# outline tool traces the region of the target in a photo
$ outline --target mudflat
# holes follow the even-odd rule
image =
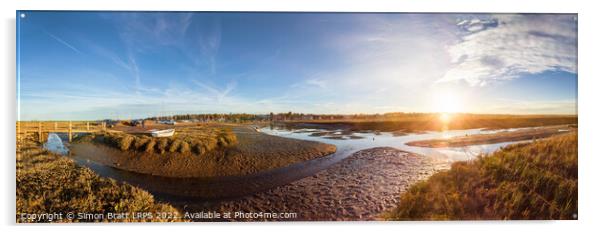
[[[106,165],[129,171],[160,176],[184,178],[201,177],[234,176],[252,174],[267,170],[283,167],[296,163],[321,157],[334,153],[337,148],[333,145],[310,141],[291,139],[273,136],[258,132],[250,127],[235,124],[232,129],[239,141],[236,145],[212,151],[202,155],[196,155],[191,153],[169,152],[161,154],[154,152],[141,152],[123,151],[100,143],[85,141],[75,143],[70,146],[72,154],[80,159],[89,160]]]
[[[183,206],[183,210],[191,212],[206,210],[215,210],[226,212],[296,212],[295,218],[287,218],[265,219],[270,221],[278,220],[379,220],[382,213],[395,207],[399,200],[399,194],[403,192],[413,184],[427,178],[438,171],[448,168],[449,163],[432,158],[403,151],[388,147],[379,147],[359,151],[331,167],[316,174],[270,190],[238,199],[221,201],[216,204],[207,205],[203,204],[173,203],[176,207]]]

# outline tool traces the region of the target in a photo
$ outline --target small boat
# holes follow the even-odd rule
[[[166,129],[164,130],[150,130],[151,135],[154,137],[171,137],[175,133],[175,129]]]

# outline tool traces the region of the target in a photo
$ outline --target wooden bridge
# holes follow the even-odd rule
[[[20,137],[29,133],[33,133],[37,135],[39,141],[44,142],[47,138],[49,133],[67,133],[68,135],[69,142],[71,142],[74,134],[77,133],[89,133],[102,131],[106,131],[106,122],[76,121],[17,121],[16,129],[17,137]]]

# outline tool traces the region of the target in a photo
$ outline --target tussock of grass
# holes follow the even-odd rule
[[[134,146],[133,150],[141,150],[146,144],[151,139],[148,137],[133,137],[135,138],[134,142]],[[109,140],[104,142],[111,144],[111,139],[119,139],[116,135],[106,134],[108,135],[104,135],[105,139],[107,139]]]
[[[180,144],[179,151],[181,153],[189,153],[190,151],[190,147],[188,143],[189,142],[184,141]]]
[[[161,154],[165,153],[165,151],[167,148],[169,144],[169,139],[165,138],[161,138],[156,145],[157,151]]]
[[[224,148],[232,146],[238,143],[236,135],[230,129],[224,128],[195,127],[179,129],[174,136],[166,138],[154,138],[144,135],[134,135],[123,133],[100,133],[91,138],[122,150],[138,151],[142,152],[163,154],[167,152],[177,152],[186,154],[190,153],[202,155],[218,148]]]
[[[125,135],[118,141],[119,147],[122,150],[128,150],[134,140],[134,137],[129,135]]]
[[[176,152],[180,145],[182,141],[177,139],[173,141],[172,141],[168,149],[169,149],[169,152]]]
[[[577,161],[577,137],[576,132],[531,143],[512,145],[507,147],[488,156],[480,157],[472,162],[458,162],[453,164],[451,170],[435,174],[426,181],[416,184],[403,194],[397,208],[385,216],[389,220],[456,220],[479,219],[575,219],[577,212],[578,184],[577,176],[578,172]]]
[[[148,153],[150,153],[154,152],[154,147],[156,143],[154,139],[150,139],[145,145],[145,147],[144,151]]]
[[[22,144],[17,150],[16,199],[16,222],[50,222],[50,220],[21,220],[20,214],[62,213],[64,218],[68,212],[79,212],[99,214],[105,214],[105,220],[55,220],[51,222],[87,222],[116,221],[120,222],[155,221],[177,221],[169,219],[125,219],[112,220],[106,219],[108,213],[135,212],[168,212],[177,213],[178,211],[172,206],[155,202],[153,196],[142,189],[110,179],[100,177],[89,169],[78,166],[69,158],[56,155],[43,150],[31,140]]]

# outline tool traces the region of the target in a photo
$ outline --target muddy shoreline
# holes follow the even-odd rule
[[[546,138],[551,136],[565,134],[578,131],[577,129],[571,125],[562,125],[558,126],[552,126],[535,128],[525,129],[521,129],[514,131],[504,131],[491,134],[479,134],[454,137],[446,139],[435,139],[407,142],[407,145],[412,146],[436,148],[449,147],[459,147],[475,145],[490,144],[505,142],[512,142],[530,140]]]
[[[387,147],[379,147],[359,151],[334,165],[311,176],[262,192],[236,199],[213,202],[202,202],[178,201],[170,203],[186,212],[214,211],[223,212],[296,212],[296,217],[292,219],[254,219],[245,221],[305,220],[380,220],[382,213],[395,207],[399,199],[399,195],[416,182],[423,180],[438,171],[449,168],[449,163],[426,156],[419,155]],[[242,221],[246,219],[232,219]]]

